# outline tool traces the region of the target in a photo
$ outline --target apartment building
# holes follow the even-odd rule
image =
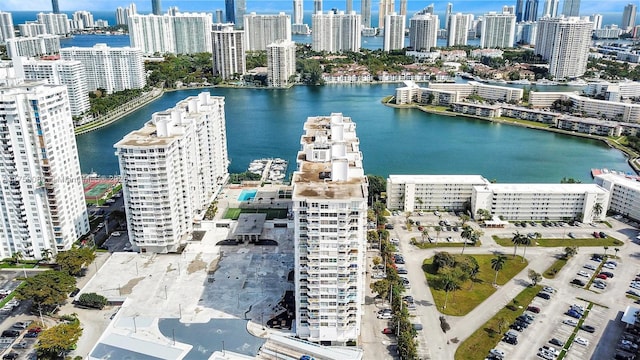
[[[292,210],[294,215],[296,325],[296,335],[303,339],[324,344],[339,345],[358,339],[362,325],[362,317],[365,289],[365,262],[368,183],[363,169],[355,123],[349,118],[337,112],[328,116],[308,117],[304,125],[304,133],[301,137],[301,148],[297,156],[298,167],[293,176]]]
[[[131,132],[114,145],[119,162],[129,238],[133,248],[141,252],[167,253],[176,251],[192,238],[193,223],[207,208],[228,177],[228,162],[224,105],[224,98],[211,96],[207,91],[196,96],[190,97],[176,104],[174,108],[152,114],[152,119],[140,129]]]
[[[538,21],[535,49],[535,54],[540,55],[549,62],[549,72],[554,78],[561,79],[567,79],[582,76],[586,71],[593,24],[587,20],[576,17],[563,18],[565,17],[553,18],[544,17]]]
[[[22,24],[18,24],[18,29],[21,37],[34,37],[47,34],[45,25],[37,22],[38,21],[28,21]]]
[[[58,13],[37,13],[37,19],[38,23],[43,24],[45,28],[47,34],[54,35],[67,36],[71,31],[68,18],[66,14]]]
[[[458,45],[467,45],[468,35],[469,22],[469,18],[466,14],[458,13],[449,15],[448,20],[447,47],[448,45],[450,47]]]
[[[385,16],[385,25],[383,50],[388,52],[394,50],[400,50],[404,48],[405,28],[405,15],[399,15],[394,12]]]
[[[268,86],[273,87],[286,87],[292,84],[295,80],[292,81],[291,77],[296,75],[296,46],[294,42],[290,40],[277,40],[274,43],[267,45],[267,76]]]
[[[442,210],[463,210],[470,207],[473,187],[489,184],[488,180],[479,175],[389,175],[387,182],[387,208],[391,210],[398,210],[408,212]]]
[[[609,201],[609,192],[597,184],[487,184],[480,186],[474,186],[471,201],[471,212],[475,215],[479,209],[488,210],[495,218],[499,217],[504,220],[561,220],[574,219],[584,222],[600,221],[604,219]],[[598,203],[602,211],[598,214],[594,209]]]
[[[516,25],[515,14],[490,12],[486,14],[483,19],[482,24],[480,48],[510,48],[514,46],[515,32],[515,23]]]
[[[12,15],[10,12],[4,12],[0,11],[0,42],[4,42],[8,39],[15,37],[15,32]]]
[[[439,28],[439,17],[433,14],[428,13],[415,15],[410,19],[409,34],[409,46],[415,51],[429,52],[432,48],[437,46],[437,36]]]
[[[16,37],[7,40],[7,55],[12,59],[18,56],[23,57],[38,57],[48,55],[54,55],[60,53],[60,37],[56,35],[39,35],[36,37]]]
[[[141,49],[144,54],[152,54],[157,53],[164,54],[168,53],[177,54],[192,54],[212,51],[211,44],[212,15],[208,13],[177,13],[161,15],[147,15],[133,14],[128,17],[128,23],[131,47]]]
[[[50,85],[39,82],[24,82],[20,79],[4,79],[0,91],[0,138],[2,149],[0,157],[0,176],[3,180],[0,186],[0,256],[7,258],[18,252],[28,259],[42,259],[49,251],[54,255],[59,251],[67,250],[83,235],[89,233],[89,225],[71,113],[70,113],[66,86]],[[20,69],[15,72],[20,76]]]
[[[610,198],[609,205],[607,209],[616,213],[623,215],[636,221],[640,221],[640,182],[619,175],[611,174],[601,174],[595,176],[595,183],[606,189],[610,192]]]
[[[60,50],[61,59],[66,60],[73,60],[80,61],[84,67],[87,80],[87,86],[89,91],[93,91],[97,89],[105,89],[107,93],[111,93],[128,89],[142,89],[146,84],[146,77],[141,49],[127,47],[119,48],[113,48],[109,47],[105,44],[96,44],[95,46],[86,48],[80,47],[74,47],[64,48]]]
[[[276,14],[271,14],[259,15],[253,12],[244,16],[245,51],[262,51],[266,50],[268,45],[278,40],[291,40],[291,17],[283,12]]]
[[[319,52],[324,51],[331,53],[346,51],[358,51],[361,47],[361,16],[353,12],[347,15],[343,12],[329,12],[325,14],[317,13],[312,15],[312,49]]]
[[[228,26],[212,32],[213,66],[214,74],[225,80],[244,74],[246,71],[246,56],[245,52],[243,31],[239,30],[234,30],[232,26]]]

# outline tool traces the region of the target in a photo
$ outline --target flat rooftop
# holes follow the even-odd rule
[[[545,194],[580,194],[590,192],[606,193],[607,191],[598,185],[594,184],[547,184],[543,183],[533,184],[525,184],[517,183],[505,184],[494,183],[475,187],[481,189],[486,189],[494,193],[525,193],[534,194],[538,193]]]
[[[624,176],[615,174],[601,174],[596,176],[596,178],[600,178],[625,187],[640,191],[640,182],[633,179],[628,178]]]
[[[481,175],[389,175],[389,182],[396,184],[461,184],[470,185],[487,184],[490,182]]]

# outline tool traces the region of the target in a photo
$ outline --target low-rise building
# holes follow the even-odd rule
[[[612,211],[640,222],[640,182],[623,176],[612,174],[603,174],[595,176],[595,183],[610,191],[610,199],[608,209]]]
[[[12,59],[17,56],[26,57],[38,57],[46,55],[57,55],[60,51],[60,37],[56,35],[50,35],[47,34],[43,35],[39,35],[35,37],[18,37],[7,39],[7,55]]]
[[[557,118],[556,127],[563,130],[579,132],[580,133],[591,134],[603,136],[620,136],[622,132],[622,128],[618,122],[589,118],[581,118],[570,116],[564,116]]]

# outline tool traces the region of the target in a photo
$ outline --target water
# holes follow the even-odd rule
[[[390,174],[477,174],[502,182],[544,182],[557,183],[564,177],[571,177],[586,182],[591,181],[589,172],[591,168],[606,168],[632,172],[623,154],[598,141],[472,119],[429,114],[413,109],[396,109],[384,106],[379,101],[384,97],[393,93],[398,84],[375,85],[336,85],[320,87],[299,86],[286,90],[242,89],[210,88],[212,95],[225,96],[225,105],[229,156],[231,160],[230,172],[244,172],[252,160],[267,157],[280,157],[289,161],[291,172],[294,168],[303,124],[308,116],[327,115],[333,112],[341,112],[355,120],[364,158],[365,173],[386,176]],[[185,90],[165,94],[161,99],[102,129],[77,137],[82,172],[94,171],[103,175],[118,174],[118,162],[112,145],[129,132],[140,127],[150,119],[152,113],[172,107],[180,100],[197,94],[202,90]]]

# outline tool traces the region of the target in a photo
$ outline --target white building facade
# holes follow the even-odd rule
[[[244,30],[246,51],[262,51],[266,50],[268,45],[278,40],[291,40],[291,17],[283,12],[276,15],[259,15],[254,12],[244,16]]]
[[[383,50],[388,52],[394,50],[400,50],[404,48],[405,28],[405,22],[406,16],[398,14],[394,12],[385,16],[385,20],[384,41]]]
[[[586,71],[593,24],[587,20],[575,17],[543,18],[538,21],[535,49],[535,54],[540,55],[545,59],[549,61],[549,72],[555,79],[565,79],[578,77],[583,75]]]
[[[225,80],[230,79],[237,75],[243,75],[246,71],[246,57],[244,43],[244,35],[242,30],[235,30],[231,27],[225,27],[212,33],[213,65],[214,75],[218,76]]]
[[[12,15],[10,12],[4,12],[0,11],[0,42],[4,42],[8,39],[15,37],[15,33]]]
[[[510,48],[514,46],[516,18],[514,14],[504,13],[499,14],[494,12],[485,14],[482,23],[480,47],[483,48]]]
[[[362,165],[362,154],[359,149],[359,141],[355,131],[355,125],[350,118],[335,113],[330,116],[309,117],[304,125],[305,133],[301,138],[301,149],[297,155],[298,168],[293,175],[292,211],[294,215],[296,335],[305,340],[341,345],[358,338],[362,325],[362,317],[365,289],[365,262],[368,183]]]
[[[32,22],[26,22],[23,24],[18,24],[18,28],[19,30],[20,36],[25,37],[34,37],[47,34],[45,25],[40,23],[31,21]]]
[[[279,40],[267,46],[267,76],[268,86],[273,87],[286,87],[290,85],[294,82],[290,78],[296,74],[296,46],[294,42],[290,40]]]
[[[0,87],[0,137],[3,149],[0,159],[0,176],[3,180],[0,189],[0,256],[5,258],[19,252],[26,258],[41,259],[50,251],[55,255],[58,251],[69,250],[73,243],[89,231],[89,225],[72,119],[65,86],[17,82],[12,85]]]
[[[47,34],[54,35],[67,36],[71,31],[68,18],[66,14],[46,13],[37,13],[37,21],[45,26],[46,32]]]
[[[179,102],[174,108],[153,114],[152,119],[141,128],[130,133],[114,145],[119,161],[129,238],[134,249],[143,252],[165,253],[174,252],[192,238],[193,223],[207,208],[228,177],[228,162],[224,105],[224,97],[212,97],[207,91]]]
[[[74,47],[64,48],[60,51],[61,59],[66,60],[76,60],[81,62],[84,66],[87,79],[87,86],[89,91],[93,91],[100,88],[105,89],[107,93],[111,93],[128,89],[142,89],[146,84],[146,77],[141,49],[127,47],[121,48],[113,48],[109,47],[105,44],[97,44],[93,47],[89,48]]]
[[[56,35],[42,35],[35,37],[17,37],[7,40],[7,50],[8,56],[12,59],[18,56],[23,57],[38,57],[48,55],[55,55],[59,53],[60,49],[60,38]]]
[[[640,182],[617,175],[613,174],[602,174],[595,176],[595,183],[608,190],[610,194],[609,206],[602,211],[609,210],[640,222]]]
[[[317,52],[324,51],[332,53],[346,51],[359,51],[361,47],[361,16],[353,12],[347,15],[343,12],[329,12],[325,14],[317,13],[312,15],[312,49]]]
[[[428,52],[432,48],[437,46],[437,38],[439,27],[439,17],[433,14],[425,13],[427,14],[414,15],[410,20],[409,45],[415,51]]]
[[[468,35],[469,21],[469,17],[465,14],[459,13],[449,15],[448,27],[447,46],[467,45]]]
[[[213,22],[211,14],[203,13],[177,13],[173,15],[141,15],[137,14],[129,16],[128,23],[131,47],[138,48],[145,54],[152,54],[157,53],[190,54],[206,52],[211,52],[211,31]]]

